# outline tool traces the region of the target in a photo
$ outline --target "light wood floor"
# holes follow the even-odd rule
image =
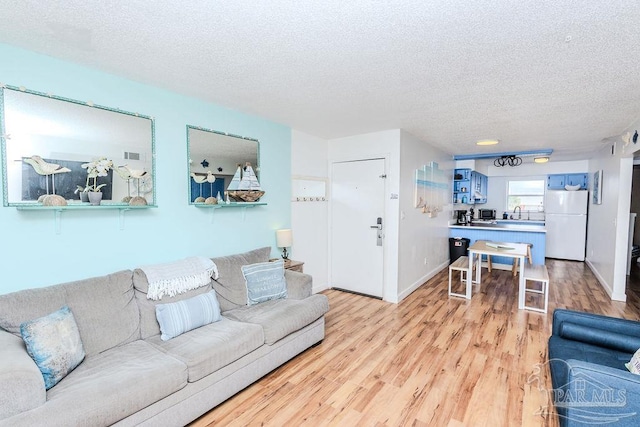
[[[554,308],[568,308],[640,320],[640,301],[635,292],[630,293],[627,303],[611,302],[585,263],[547,259],[551,285],[548,315],[517,309],[517,280],[509,272],[494,270],[490,275],[483,269],[483,280],[470,301],[447,297],[448,268],[444,270],[397,305],[365,297],[332,290],[326,291],[331,308],[326,317],[326,338],[320,345],[308,350],[195,421],[193,427],[230,425],[313,426],[557,426],[557,419],[544,410],[548,403],[546,390],[551,388],[546,361],[552,314]]]

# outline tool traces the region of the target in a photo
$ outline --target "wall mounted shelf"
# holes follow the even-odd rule
[[[31,211],[54,211],[55,230],[56,234],[60,234],[61,228],[61,215],[63,211],[78,210],[119,210],[119,220],[120,230],[124,230],[124,212],[130,210],[157,208],[157,205],[132,206],[124,203],[117,203],[103,202],[99,205],[95,206],[88,203],[72,202],[64,206],[43,206],[42,204],[35,202],[26,203],[12,204],[9,206],[14,207],[18,210]]]
[[[212,209],[212,215],[215,209],[219,209],[224,208],[224,209],[231,208],[241,208],[243,214],[242,219],[244,220],[246,216],[246,208],[252,208],[258,206],[263,206],[268,204],[265,202],[233,202],[228,204],[224,203],[216,204],[195,203],[192,205],[198,208],[203,208]],[[212,216],[212,223],[213,221],[213,214]]]

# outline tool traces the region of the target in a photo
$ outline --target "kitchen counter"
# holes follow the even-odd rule
[[[449,228],[480,229],[525,231],[541,233],[546,233],[546,229],[543,221],[528,221],[505,220],[501,221],[475,221],[468,225],[450,224]]]
[[[545,260],[546,244],[546,229],[543,221],[515,220],[499,220],[495,221],[475,221],[470,225],[460,225],[453,223],[449,225],[449,237],[461,237],[470,239],[470,245],[479,240],[519,243],[528,243],[532,244],[532,256],[534,264],[544,264]],[[498,264],[497,268],[511,268],[512,259],[504,257],[492,257],[492,263]]]

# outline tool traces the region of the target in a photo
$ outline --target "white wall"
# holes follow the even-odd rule
[[[453,176],[453,162],[450,155],[441,151],[418,139],[403,130],[401,134],[400,157],[400,199],[398,257],[398,300],[402,300],[426,281],[447,266],[449,257],[448,248],[448,222],[452,215],[451,197],[447,197],[448,203],[444,206],[444,210],[433,218],[414,207],[415,170],[432,161],[437,162],[440,170],[446,170],[448,183],[452,182]],[[451,194],[450,184],[447,193]]]
[[[291,201],[291,220],[294,242],[291,251],[291,258],[297,260],[304,261],[304,272],[313,276],[313,291],[318,292],[328,287],[328,201]],[[292,178],[301,177],[308,177],[328,180],[328,141],[298,131],[292,130],[291,167]]]
[[[603,169],[602,190],[602,204],[596,206],[590,199],[587,238],[587,262],[602,285],[613,300],[625,301],[626,273],[628,242],[628,224],[633,166],[633,159],[629,156],[623,158],[622,149],[616,149],[615,155],[611,155],[611,143],[600,151],[596,157],[590,160],[590,190],[593,191],[593,183],[591,178],[594,172]]]
[[[384,281],[383,300],[393,302],[398,302],[398,235],[399,199],[392,199],[391,195],[400,193],[399,183],[400,169],[400,129],[389,130],[329,140],[328,145],[329,177],[331,173],[331,163],[339,161],[346,161],[370,158],[385,158],[386,172],[387,178],[385,182],[385,217],[384,264]],[[332,274],[329,268],[329,281]],[[329,242],[329,251],[331,251],[331,242]]]

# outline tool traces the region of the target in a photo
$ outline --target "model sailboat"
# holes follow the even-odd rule
[[[241,202],[257,202],[265,193],[261,188],[260,184],[250,163],[246,163],[243,174],[243,168],[239,165],[236,172],[227,189],[228,195],[231,199]]]

